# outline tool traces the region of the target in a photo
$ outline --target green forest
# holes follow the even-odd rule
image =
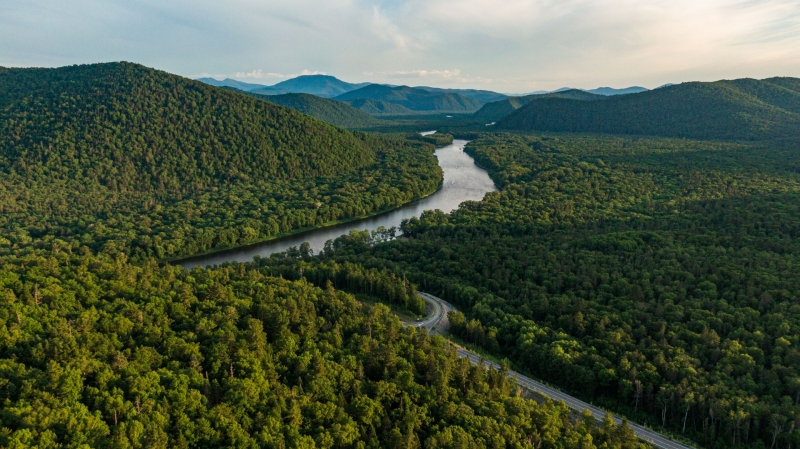
[[[578,396],[620,412],[632,419],[688,437],[705,447],[796,447],[800,441],[800,239],[800,147],[797,140],[745,143],[604,136],[484,134],[466,147],[502,190],[488,194],[484,201],[465,203],[451,215],[432,210],[403,224],[404,240],[372,245],[344,238],[326,258],[404,274],[422,290],[449,300],[464,312],[451,315],[451,332],[466,341],[508,358],[516,369],[559,385]]]
[[[6,69],[0,76],[0,227],[5,230],[0,252],[19,252],[35,247],[87,245],[96,251],[123,252],[135,260],[174,258],[255,242],[289,232],[390,209],[434,192],[443,178],[430,144],[345,131],[289,109],[134,64],[121,63],[48,69]]]
[[[546,94],[538,94],[523,96],[510,97],[483,105],[480,110],[474,113],[473,118],[485,122],[497,121],[510,114],[533,100],[538,100],[548,98],[557,98],[584,101],[594,101],[607,99],[608,97],[576,89],[570,89]]]
[[[335,126],[352,129],[368,128],[386,124],[386,123],[344,102],[329,99],[309,94],[299,93],[292,93],[277,95],[265,95],[248,92],[233,88],[225,88],[229,90],[293,109]]]
[[[509,368],[546,381],[582,399],[708,449],[800,447],[800,141],[796,135],[800,85],[792,78],[691,83],[602,100],[583,91],[503,100],[483,112],[513,111],[497,125],[515,132],[490,132],[471,115],[380,123],[382,134],[350,131],[324,122],[353,118],[351,109],[331,108],[332,101],[296,94],[286,107],[128,62],[45,69],[0,69],[0,448],[419,448],[644,449],[629,426],[575,411],[519,388],[505,373]],[[433,150],[456,138],[473,140],[464,149],[501,189],[448,214],[429,210],[395,228],[351,233],[327,244],[315,257],[307,245],[251,262],[187,270],[169,261],[386,211],[436,192],[444,179]],[[427,312],[418,290],[440,296],[460,309],[448,316],[452,340],[403,325],[391,308],[419,316]],[[500,370],[474,365],[456,355],[455,339],[504,361]],[[392,95],[435,102],[456,92],[417,92],[404,87]],[[537,133],[541,129],[611,134]],[[412,130],[439,129],[424,137]]]
[[[244,265],[187,271],[179,267],[159,267],[153,262],[135,266],[106,255],[92,256],[84,246],[82,252],[4,258],[0,279],[4,299],[0,311],[0,446],[7,448],[105,447],[114,448],[406,448],[585,447],[641,448],[629,427],[583,417],[575,419],[563,404],[527,400],[503,372],[483,369],[457,357],[449,341],[401,325],[385,306],[367,307],[343,291],[268,276]]]
[[[486,448],[643,449],[629,426],[574,413],[562,403],[531,399],[501,370],[485,369],[457,356],[452,342],[402,324],[381,301],[421,313],[423,306],[410,279],[391,269],[321,260],[302,250],[281,255],[279,266],[259,263],[190,270],[160,262],[167,258],[249,243],[277,234],[391,208],[435,191],[443,178],[430,142],[453,140],[451,134],[410,141],[402,135],[378,136],[344,131],[290,109],[133,64],[123,63],[46,69],[0,69],[0,397],[0,448]],[[395,230],[386,230],[376,236],[382,242]],[[332,243],[326,253],[343,249]]]
[[[360,99],[341,101],[365,113],[375,116],[398,115],[413,115],[415,112],[401,105],[379,100],[368,98]]]
[[[575,132],[640,135],[702,139],[756,140],[796,137],[800,128],[800,78],[771,78],[763,80],[742,79],[709,83],[694,82],[664,87],[641,93],[609,97],[601,101],[586,101],[545,95],[528,102],[498,121],[497,127],[509,130],[549,132]]]
[[[362,88],[345,93],[334,98],[336,100],[351,102],[355,100],[365,100],[369,99],[401,106],[415,112],[475,112],[484,104],[479,100],[466,97],[454,92],[439,92],[405,86],[392,86],[373,84]],[[362,108],[363,105],[354,107]]]

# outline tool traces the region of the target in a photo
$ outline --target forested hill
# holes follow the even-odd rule
[[[256,177],[291,178],[332,175],[368,165],[375,160],[374,153],[363,139],[347,131],[333,127],[292,110],[232,93],[174,75],[129,63],[111,63],[48,69],[7,69],[0,76],[0,170],[30,176],[62,177],[68,171],[70,176],[101,183],[119,191],[168,188],[179,190],[197,184],[206,184],[215,179],[248,179]]]
[[[607,98],[606,96],[592,93],[577,89],[567,90],[544,94],[538,94],[516,97],[511,97],[486,104],[472,116],[476,119],[487,121],[497,121],[525,105],[533,100],[548,98],[561,98],[588,101],[603,100]]]
[[[611,97],[603,101],[590,102],[553,98],[548,98],[530,102],[499,121],[497,127],[505,129],[562,132],[581,132],[740,140],[764,139],[797,135],[800,130],[800,94],[797,87],[799,80],[791,78],[773,78],[764,80],[746,79],[708,83],[694,82],[671,86],[641,93]]]
[[[509,97],[509,98],[502,100],[491,102],[484,105],[478,111],[473,114],[473,118],[486,121],[487,122],[496,121],[508,115],[523,106],[529,101],[529,97]]]
[[[255,93],[242,91],[232,88],[227,88],[239,93],[252,96],[259,99],[283,106],[291,108],[335,126],[347,128],[365,128],[376,125],[381,124],[379,120],[368,114],[346,103],[303,93],[293,93],[278,95],[263,95]]]
[[[400,105],[414,111],[463,112],[473,112],[480,108],[482,102],[454,93],[445,93],[431,92],[425,89],[402,86],[395,87],[382,85],[371,85],[340,95],[334,99],[345,101],[363,99],[370,99],[383,101]]]
[[[366,99],[346,100],[341,100],[344,102],[359,110],[372,115],[411,115],[415,112],[401,105],[373,99],[367,98]]]
[[[128,62],[47,69],[4,69],[0,74],[0,213],[0,254],[6,241],[12,251],[50,244],[57,239],[63,247],[79,240],[94,250],[127,254],[134,259],[179,257],[221,248],[247,244],[289,232],[364,215],[400,205],[435,191],[442,177],[431,145],[383,138],[340,129],[291,109]]]
[[[502,100],[509,97],[507,95],[492,91],[472,89],[456,89],[438,88],[423,86],[419,86],[415,88],[426,90],[435,93],[453,93],[458,94],[464,97],[473,99],[484,103]]]

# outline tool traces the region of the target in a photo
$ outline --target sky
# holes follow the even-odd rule
[[[523,93],[569,86],[579,88],[643,86],[651,88],[670,83],[751,77],[800,76],[800,0],[275,0],[0,0],[0,65],[10,67],[54,67],[76,64],[127,60],[188,77],[212,76],[268,85],[302,74],[326,73],[347,81],[485,89],[508,93]]]

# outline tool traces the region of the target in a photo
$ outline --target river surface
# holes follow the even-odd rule
[[[450,145],[436,150],[435,154],[443,171],[444,178],[442,187],[435,193],[423,199],[382,214],[361,220],[324,227],[246,247],[242,247],[193,258],[178,262],[185,267],[217,265],[226,262],[251,262],[255,256],[267,257],[274,253],[282,252],[292,247],[299,247],[303,242],[308,242],[315,254],[322,250],[326,241],[349,233],[351,229],[366,230],[373,230],[381,226],[386,228],[399,227],[401,220],[415,216],[419,217],[423,211],[439,209],[446,213],[455,210],[462,202],[472,200],[478,201],[483,199],[486,193],[497,190],[487,172],[476,165],[471,157],[462,150],[468,141],[456,140]]]

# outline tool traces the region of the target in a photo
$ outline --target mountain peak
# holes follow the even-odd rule
[[[306,93],[328,98],[331,98],[369,85],[372,83],[350,83],[340,80],[334,76],[317,74],[315,75],[302,75],[276,84],[270,89],[278,90],[282,93]]]

